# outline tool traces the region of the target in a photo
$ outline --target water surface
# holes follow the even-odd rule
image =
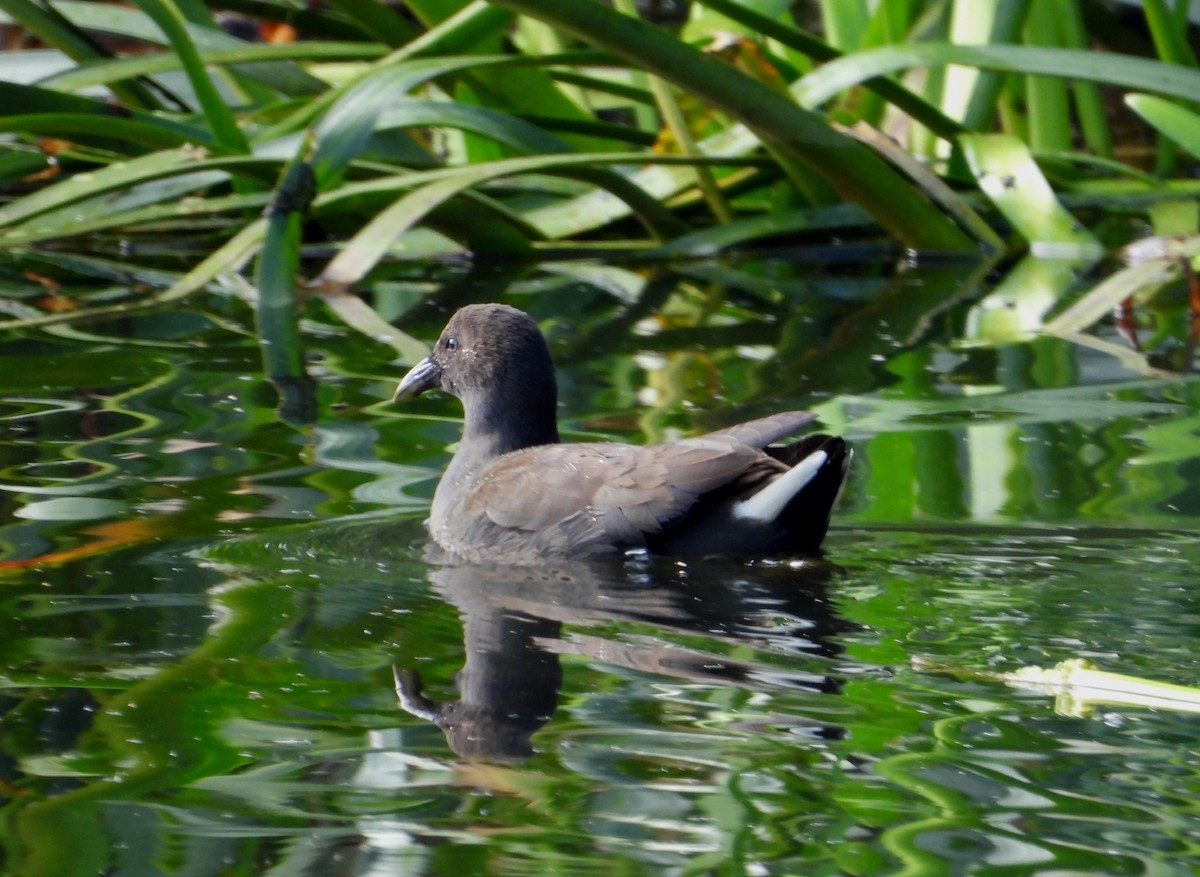
[[[245,307],[215,299],[181,313],[0,341],[0,857],[10,875],[450,874],[1192,874],[1200,864],[1196,717],[1183,710],[1081,701],[1007,684],[1005,673],[1082,657],[1111,672],[1191,686],[1197,679],[1199,393],[1193,376],[1057,339],[1032,338],[998,346],[965,345],[975,288],[959,268],[896,275],[754,265],[733,279],[718,265],[657,279],[662,299],[618,303],[604,287],[530,268],[507,298],[543,319],[561,368],[563,426],[571,437],[661,439],[788,407],[812,407],[856,445],[855,471],[822,558],[637,558],[516,570],[431,563],[421,519],[458,427],[453,400],[386,401],[402,366],[391,353],[312,313],[307,406],[286,409],[262,370]],[[459,299],[498,294],[459,283],[415,306],[404,326],[429,340]],[[414,301],[403,289],[379,289],[377,306]]]

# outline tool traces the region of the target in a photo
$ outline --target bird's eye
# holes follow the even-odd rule
[[[447,350],[452,351],[457,350],[459,345],[457,338],[453,337],[448,337],[444,342],[444,346]]]

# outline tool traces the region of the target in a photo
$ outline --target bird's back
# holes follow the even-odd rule
[[[795,464],[781,449],[766,446],[810,423],[813,415],[789,411],[693,438],[649,446],[614,443],[547,444],[522,449],[492,459],[439,485],[430,524],[435,539],[452,554],[473,561],[516,562],[548,557],[593,557],[637,547],[668,554],[772,551],[788,549],[796,528],[781,522],[737,518],[738,503],[787,473]],[[798,540],[816,547],[827,525],[828,514],[844,476],[844,446],[836,439],[841,454],[815,450],[828,458],[814,475],[814,483],[825,487],[816,492],[816,501],[827,505],[803,516],[818,532]]]

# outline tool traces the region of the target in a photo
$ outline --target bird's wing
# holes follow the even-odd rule
[[[725,441],[760,449],[778,440],[794,434],[816,420],[816,415],[805,411],[791,411],[778,413],[732,426],[706,434],[699,438],[717,441]]]
[[[654,534],[686,514],[700,496],[735,481],[742,473],[766,459],[760,450],[722,438],[702,437],[647,447],[608,443],[545,445],[509,454],[484,474],[469,504],[501,527],[535,532],[547,551],[569,552],[592,546],[643,545],[647,534]]]

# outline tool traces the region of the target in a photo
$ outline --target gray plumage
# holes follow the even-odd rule
[[[428,525],[437,544],[468,561],[520,562],[549,557],[592,557],[637,547],[664,554],[811,552],[820,546],[851,455],[841,439],[814,435],[786,447],[772,444],[812,423],[814,416],[805,412],[780,413],[692,438],[649,446],[614,443],[559,443],[555,414],[557,392],[553,365],[543,336],[530,316],[502,304],[465,306],[452,317],[432,353],[401,380],[395,398],[408,398],[435,387],[452,393],[463,401],[465,418],[462,442],[436,490]]]

